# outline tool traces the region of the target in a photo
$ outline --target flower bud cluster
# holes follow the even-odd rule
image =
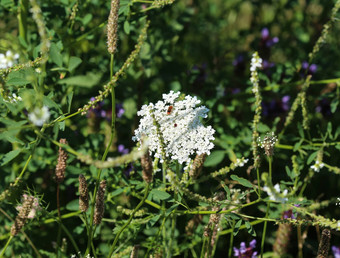
[[[118,18],[119,14],[118,13],[120,4],[120,0],[112,0],[111,3],[111,8],[108,20],[107,31],[107,36],[108,40],[107,42],[108,48],[108,52],[113,55],[117,48],[117,38],[118,22]]]
[[[104,201],[106,186],[106,181],[104,180],[103,179],[100,183],[97,194],[96,199],[95,208],[94,219],[94,223],[95,225],[99,225],[100,224],[104,214],[104,207],[105,209]]]
[[[274,132],[270,133],[267,133],[263,140],[262,141],[259,137],[258,140],[258,145],[265,150],[265,154],[268,156],[272,156],[274,152],[274,147],[277,141],[277,136],[275,136]]]
[[[16,218],[14,223],[11,228],[11,235],[13,236],[17,235],[24,225],[31,212],[33,206],[35,201],[35,198],[32,196],[28,196],[24,197],[23,195],[23,201],[21,207],[19,208],[19,212]]]
[[[55,172],[55,179],[57,183],[60,183],[64,181],[66,167],[66,163],[68,155],[67,152],[60,147],[59,148],[59,152],[58,159]],[[61,139],[58,141],[62,144],[67,144],[67,143],[66,139]]]
[[[89,206],[88,194],[88,190],[86,180],[84,176],[85,175],[80,174],[79,177],[79,208],[82,212],[86,212]]]

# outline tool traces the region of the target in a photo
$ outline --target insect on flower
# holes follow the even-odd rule
[[[177,127],[177,124],[175,122],[174,127]]]
[[[168,108],[167,113],[167,115],[170,115],[173,109],[173,107],[171,104]]]

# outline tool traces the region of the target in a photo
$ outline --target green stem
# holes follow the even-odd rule
[[[264,223],[263,231],[262,235],[261,246],[261,258],[263,258],[264,244],[266,235],[267,225],[267,219]],[[267,209],[265,218],[268,218],[269,210],[270,206],[270,202],[268,202],[267,205]]]
[[[28,12],[29,4],[28,0],[21,0],[19,1],[18,12],[19,10],[18,15],[19,35],[27,44],[27,16]]]
[[[56,248],[57,253],[57,257],[60,257],[60,251],[61,235],[61,226],[62,222],[61,221],[60,204],[59,195],[60,189],[60,185],[61,184],[57,183],[57,204],[58,218],[59,222],[57,238],[57,250]]]
[[[219,235],[226,235],[232,233],[233,233],[234,228],[233,230],[233,228],[230,229],[221,231],[220,233],[219,231]],[[257,220],[249,223],[252,225],[256,225],[264,222],[264,219],[259,219]],[[240,226],[239,230],[246,229],[246,225],[241,225],[243,226]]]
[[[74,239],[72,235],[67,228],[67,226],[66,228],[60,220],[59,223],[59,224],[65,233],[68,237],[72,244],[76,252],[77,253],[81,252],[80,251],[77,245],[75,240]]]
[[[89,230],[89,234],[87,248],[85,255],[85,256],[89,254],[92,244],[93,235],[94,233],[93,228],[94,212],[94,208],[96,196],[99,185],[102,169],[98,169],[97,172],[96,186],[95,187],[92,202],[91,209],[91,213]],[[116,116],[115,105],[115,91],[113,85],[111,88],[111,102],[112,106],[111,123],[111,132],[109,141],[102,158],[102,161],[106,160],[107,155],[112,144],[115,132],[115,120]],[[113,65],[114,60],[113,55],[111,55],[110,70],[111,79],[113,75],[113,69],[114,63]]]
[[[233,256],[230,255],[232,255],[233,243],[234,236],[233,232],[235,227],[235,223],[236,225],[235,221],[231,222],[233,223],[232,225],[231,232],[232,232],[230,236],[229,246],[228,255],[229,258]]]
[[[257,176],[258,186],[258,190],[259,198],[261,198],[261,188],[260,179],[260,175],[259,168],[257,168]]]
[[[1,258],[4,257],[4,254],[13,237],[12,235],[11,235],[6,244],[2,250],[0,254],[0,256]]]
[[[205,251],[206,247],[206,242],[207,244],[208,237],[203,236],[203,242],[201,251],[200,258],[204,258]]]
[[[242,208],[250,206],[255,204],[263,200],[259,198],[259,199],[256,200],[249,203],[244,204],[231,209],[218,211],[199,211],[201,210],[193,211],[188,210],[186,211],[177,211],[176,213],[183,215],[186,214],[199,214],[203,215],[218,214],[224,214],[229,213],[235,210],[242,209]]]
[[[124,225],[119,231],[116,236],[112,245],[111,246],[110,251],[108,257],[109,258],[111,257],[114,251],[116,245],[119,239],[119,237],[121,234],[130,223],[132,220],[134,216],[134,215],[144,203],[146,199],[148,196],[150,188],[150,184],[147,184],[145,191],[144,197],[143,198],[133,211],[130,216],[128,220]]]
[[[268,156],[269,170],[269,180],[272,185],[272,157],[270,156]]]
[[[169,251],[167,252],[167,256],[168,258],[172,257],[172,252],[171,254],[173,241],[175,237],[176,222],[177,216],[175,213],[177,210],[177,206],[172,213],[171,225],[171,229],[169,245]],[[180,170],[179,168],[179,164],[177,161],[176,166],[176,176],[178,180],[179,178],[179,174]],[[178,199],[178,194],[176,189],[175,187],[174,198],[176,202]]]
[[[61,218],[64,219],[74,217],[74,216],[78,216],[81,212],[82,211],[75,211],[77,212],[73,212],[66,214],[62,215]],[[45,224],[47,224],[55,222],[55,219],[53,218],[49,219],[47,219],[42,222]]]

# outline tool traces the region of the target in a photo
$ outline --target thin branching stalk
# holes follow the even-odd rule
[[[119,239],[119,237],[121,234],[130,223],[133,218],[135,214],[144,203],[146,199],[148,196],[150,189],[150,184],[147,184],[146,186],[145,193],[143,198],[133,211],[130,216],[128,220],[121,229],[120,229],[115,238],[112,245],[111,246],[110,251],[108,257],[109,258],[111,257],[115,249],[115,247]]]

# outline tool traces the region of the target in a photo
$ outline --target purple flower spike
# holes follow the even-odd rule
[[[254,239],[249,243],[249,247],[246,247],[246,246],[245,242],[241,242],[240,247],[239,249],[235,247],[233,248],[234,252],[234,256],[240,258],[257,258],[257,252],[253,250],[256,246],[256,240]]]
[[[340,258],[340,247],[334,246],[332,246],[332,248],[333,254],[335,258]]]

